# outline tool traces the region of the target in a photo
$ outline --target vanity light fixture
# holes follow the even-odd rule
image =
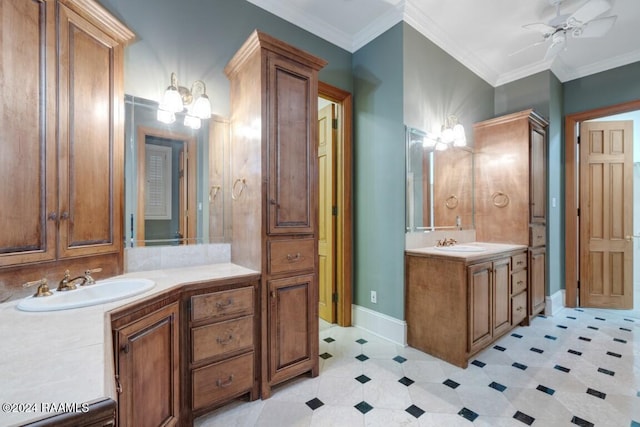
[[[171,72],[171,82],[164,94],[157,113],[157,119],[162,122],[169,124],[175,122],[175,114],[185,112],[184,125],[193,129],[200,129],[202,120],[211,118],[211,104],[206,92],[206,87],[203,81],[199,80],[194,81],[190,90],[183,86],[178,85],[176,73]]]
[[[447,119],[446,125],[442,125],[440,129],[427,134],[423,141],[423,146],[426,148],[432,148],[439,151],[446,150],[449,146],[460,147],[466,146],[466,137],[464,127],[458,122],[458,118],[451,114]]]

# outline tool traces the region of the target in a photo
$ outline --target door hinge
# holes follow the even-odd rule
[[[577,215],[579,218],[580,214],[580,208],[578,208],[577,211]]]
[[[576,141],[577,141],[578,146],[580,143],[581,138],[582,137],[578,136]]]
[[[332,209],[332,214],[333,216],[337,216],[338,214],[338,210],[337,206],[333,206]]]
[[[130,347],[129,343],[124,343],[120,348],[121,352],[126,353],[124,354],[129,353],[130,349]]]
[[[337,293],[333,293],[332,296],[332,302],[337,303],[338,301],[338,295]]]
[[[580,282],[578,279],[577,284],[577,289],[580,289]]]
[[[332,121],[332,128],[334,129],[338,129],[338,119],[336,118],[335,117]]]

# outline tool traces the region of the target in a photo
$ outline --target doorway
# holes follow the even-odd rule
[[[566,188],[565,236],[566,240],[566,299],[565,304],[568,308],[577,306],[624,309],[635,308],[630,314],[640,317],[640,272],[638,268],[640,249],[640,213],[638,192],[640,184],[640,100],[571,115],[565,118]],[[624,147],[625,134],[631,134],[633,147]],[[627,153],[627,165],[623,161],[622,151]],[[623,128],[625,122],[629,125],[630,120],[633,127]],[[610,141],[608,135],[614,135]]]
[[[328,202],[327,198],[331,199],[330,203],[324,203],[325,221],[319,220],[324,230],[319,230],[320,240],[318,249],[319,253],[320,274],[319,283],[320,290],[319,311],[322,319],[330,323],[336,323],[340,326],[351,326],[352,286],[353,277],[352,262],[353,237],[352,232],[352,97],[350,93],[320,81],[318,86],[319,104],[331,106],[332,115],[327,128],[331,138],[330,159],[324,173],[319,174],[319,187],[324,195],[324,202]],[[322,234],[331,233],[329,241]],[[326,117],[318,118],[327,121]]]
[[[136,229],[136,239],[141,246],[196,243],[196,152],[196,137],[173,132],[140,126],[137,132],[137,167],[138,171]]]

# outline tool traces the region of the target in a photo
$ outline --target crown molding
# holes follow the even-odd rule
[[[350,35],[322,20],[318,19],[307,13],[302,9],[297,7],[293,7],[289,4],[285,7],[282,3],[277,0],[247,0],[248,2],[281,18],[345,50],[352,52],[353,42],[353,37]]]
[[[488,83],[494,86],[499,77],[497,72],[489,67],[476,55],[471,51],[462,46],[457,43],[442,30],[436,22],[431,19],[414,4],[416,0],[405,0],[404,21],[413,27],[423,35],[458,61]]]
[[[404,19],[405,1],[401,1],[393,8],[373,21],[353,37],[352,49],[351,50],[352,53],[363,47]]]
[[[640,50],[631,52],[602,61],[585,66],[569,69],[563,77],[557,76],[563,82],[572,80],[601,72],[640,61]]]

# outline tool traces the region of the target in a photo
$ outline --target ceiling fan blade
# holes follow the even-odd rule
[[[574,37],[581,38],[600,37],[604,35],[611,29],[615,22],[618,16],[611,16],[597,19],[590,21],[584,25],[573,30],[572,34]]]
[[[547,50],[545,55],[544,60],[554,59],[560,52],[564,48],[566,39],[563,33],[563,37],[555,37],[552,43]]]
[[[567,25],[571,27],[573,26],[585,24],[610,9],[611,5],[608,0],[590,0],[570,16],[567,20]]]
[[[533,24],[528,24],[523,26],[523,28],[529,29],[541,33],[546,37],[549,35],[553,34],[556,30],[557,29],[549,25],[542,23],[531,23]]]

